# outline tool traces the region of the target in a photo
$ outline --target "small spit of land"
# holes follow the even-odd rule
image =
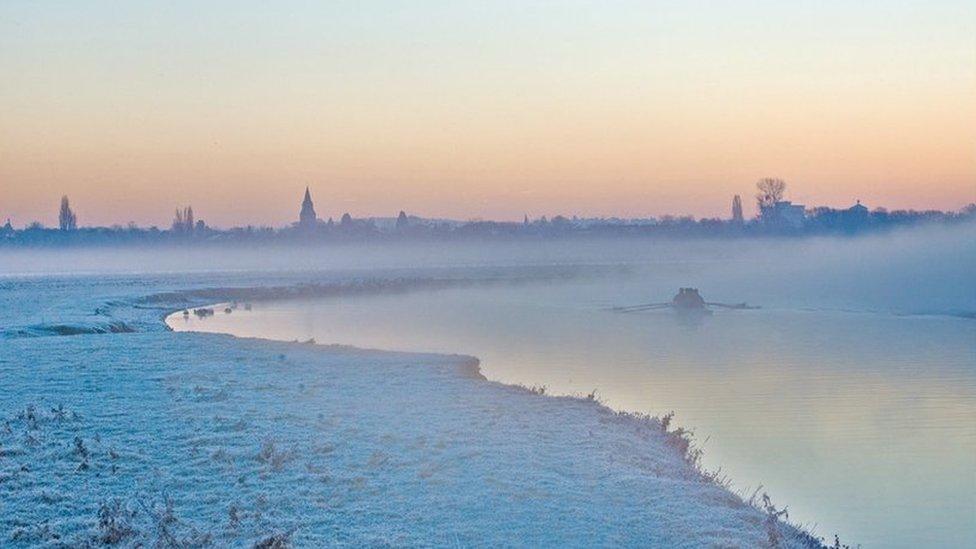
[[[386,283],[336,279],[309,284],[296,278],[251,276],[218,281],[223,289],[207,290],[201,279],[135,276],[7,279],[0,298],[0,524],[0,546],[124,544],[178,547],[202,545],[400,545],[746,547],[803,547],[820,545],[757,501],[746,502],[701,471],[682,431],[661,420],[617,413],[588,398],[552,398],[527,389],[484,381],[472,357],[397,353],[166,331],[162,319],[166,312],[237,297],[388,289],[418,284],[461,283],[402,278]]]

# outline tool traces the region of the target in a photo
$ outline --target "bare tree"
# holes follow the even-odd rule
[[[782,200],[785,192],[786,184],[782,179],[774,178],[764,178],[759,180],[756,184],[758,191],[756,195],[757,205],[761,212],[771,207],[777,202]]]
[[[62,196],[59,215],[59,226],[62,231],[69,231],[77,229],[77,219],[75,213],[70,209],[69,200],[67,196]]]

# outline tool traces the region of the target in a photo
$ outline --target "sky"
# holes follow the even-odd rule
[[[282,225],[296,220],[305,186],[310,186],[319,216],[393,216],[400,210],[427,217],[521,219],[524,214],[640,217],[670,213],[727,217],[733,194],[741,194],[750,213],[755,180],[771,175],[788,181],[787,197],[802,204],[846,207],[858,199],[870,207],[956,209],[976,200],[976,3],[969,1],[523,1],[141,2],[48,2],[3,0],[0,13],[0,219],[55,224],[60,196],[67,193],[82,225],[168,225],[177,206],[192,205],[197,216],[214,225]]]

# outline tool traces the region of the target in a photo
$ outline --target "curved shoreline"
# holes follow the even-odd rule
[[[817,538],[804,527],[784,520],[786,507],[776,508],[764,492],[761,499],[757,499],[761,486],[747,499],[740,493],[730,491],[731,481],[718,470],[712,472],[705,470],[701,462],[703,450],[695,445],[693,431],[680,427],[670,429],[673,412],[663,418],[646,414],[612,409],[595,397],[595,393],[588,395],[558,395],[546,394],[545,390],[516,383],[506,383],[488,379],[481,371],[479,358],[471,355],[450,353],[401,351],[402,350],[361,347],[339,343],[318,343],[313,341],[281,340],[262,337],[240,336],[227,332],[203,332],[192,330],[177,330],[170,323],[182,318],[182,312],[189,310],[192,315],[194,309],[211,309],[216,312],[233,302],[227,301],[216,301],[189,308],[171,309],[162,315],[162,321],[171,332],[178,333],[205,334],[218,334],[238,339],[276,342],[297,345],[312,345],[324,352],[335,350],[349,351],[368,354],[381,353],[439,356],[455,361],[456,371],[461,376],[489,383],[506,388],[545,398],[571,400],[596,406],[600,413],[611,414],[619,421],[630,422],[637,431],[648,429],[661,432],[665,438],[666,444],[677,452],[688,466],[697,480],[712,484],[728,492],[742,503],[764,513],[774,522],[792,530],[791,538],[803,547],[826,548],[823,538]],[[266,298],[258,297],[252,301],[275,301],[285,299],[294,299],[294,296]],[[321,298],[327,296],[318,295],[313,297]]]
[[[503,492],[518,489],[513,495],[539,481],[544,485],[555,480],[548,477],[547,470],[564,470],[555,493],[563,495],[547,505],[558,505],[561,510],[549,519],[536,518],[548,526],[534,536],[558,525],[547,522],[557,516],[573,516],[576,503],[596,497],[601,500],[630,494],[626,499],[634,502],[641,501],[655,509],[654,513],[665,513],[655,520],[674,525],[665,529],[664,538],[654,538],[659,527],[651,523],[640,523],[625,527],[618,524],[615,535],[633,536],[642,532],[651,539],[686,540],[686,546],[695,546],[705,540],[728,539],[760,539],[771,532],[781,535],[785,546],[820,547],[820,543],[814,537],[787,523],[782,522],[774,510],[762,510],[756,500],[745,501],[743,497],[732,492],[718,478],[702,470],[697,464],[698,454],[684,429],[671,429],[667,420],[634,414],[616,412],[591,398],[569,397],[538,398],[539,393],[527,388],[488,381],[481,375],[476,358],[457,355],[368,350],[345,346],[308,346],[301,344],[285,343],[259,338],[250,339],[229,335],[210,335],[191,333],[180,339],[187,355],[183,360],[191,360],[195,368],[188,370],[181,369],[179,358],[167,359],[166,368],[175,369],[167,376],[175,376],[174,381],[186,376],[197,377],[205,374],[194,372],[198,369],[205,370],[219,366],[225,373],[214,378],[204,377],[191,389],[177,387],[177,391],[189,391],[190,400],[184,400],[190,408],[221,406],[227,391],[233,392],[234,388],[221,381],[231,374],[247,378],[241,367],[255,375],[268,376],[269,363],[261,362],[276,356],[290,364],[301,364],[303,370],[325,368],[336,376],[330,383],[348,383],[347,377],[371,379],[367,384],[385,382],[385,376],[395,372],[385,365],[372,375],[373,363],[402,362],[427,366],[424,370],[430,376],[417,376],[417,370],[411,367],[403,373],[404,379],[415,385],[413,390],[438,398],[439,406],[462,406],[454,411],[488,423],[478,427],[474,425],[462,428],[470,430],[465,436],[483,436],[501,437],[495,444],[521,442],[497,455],[500,448],[487,444],[493,456],[490,461],[478,466],[478,470],[495,462],[507,463],[514,459],[521,471],[512,470],[502,476],[517,480],[527,473],[530,479],[542,474],[539,479],[529,481],[524,487],[519,483]],[[191,289],[184,292],[171,292],[160,298],[158,293],[104,304],[108,313],[95,316],[110,321],[128,322],[129,317],[135,320],[128,326],[147,330],[132,329],[143,334],[121,333],[80,332],[74,337],[57,339],[62,343],[33,338],[13,340],[17,349],[23,349],[25,357],[35,350],[55,349],[67,351],[90,348],[87,338],[97,333],[100,341],[124,345],[127,356],[124,363],[143,364],[160,357],[152,357],[138,345],[158,345],[168,353],[173,343],[170,330],[166,318],[188,307],[204,307],[208,303],[223,300],[213,298],[225,295],[221,289]],[[408,428],[424,433],[427,423],[451,425],[447,417],[426,415],[440,412],[426,410],[430,403],[425,401],[424,408],[409,408],[403,409],[417,415],[419,423],[407,423]],[[718,528],[717,532],[702,538],[693,530],[683,534],[671,533],[684,520],[705,529]],[[220,362],[211,366],[212,360],[193,353],[212,352],[216,349],[234,355],[239,363]],[[575,449],[585,424],[590,424],[589,432],[596,445],[581,449]],[[526,450],[542,453],[546,457],[544,462],[524,464],[519,457]],[[395,484],[386,495],[400,497],[410,496],[409,484]],[[517,506],[525,512],[535,514],[549,507],[534,503],[531,499]],[[588,496],[571,495],[580,483],[596,482]],[[449,467],[462,467],[459,472],[464,479],[467,475],[464,471],[472,466],[463,459],[458,461],[453,459],[447,462]],[[472,438],[473,450],[464,450],[464,443],[458,449],[463,457],[469,452],[478,453],[477,447],[484,447],[487,442]],[[605,511],[625,515],[641,508],[623,507],[618,503]],[[526,421],[541,429],[530,435],[519,430]],[[592,519],[572,521],[574,529],[590,527]],[[457,392],[460,403],[439,394],[446,389]],[[438,478],[439,473],[420,470],[420,478]],[[437,488],[438,492],[447,489],[444,495],[451,498],[460,497],[459,493],[446,488]],[[277,430],[279,426],[273,417],[264,419],[269,428]],[[450,376],[437,381],[444,366],[449,366]],[[467,393],[466,383],[475,380],[476,393]],[[344,475],[356,470],[355,464],[352,468],[337,469],[335,473]],[[673,507],[667,502],[662,508],[661,497],[666,502],[681,500],[686,503]],[[686,486],[675,493],[668,486],[676,482]],[[590,481],[585,480],[607,466],[613,470],[599,474]],[[246,293],[249,289],[235,288],[231,294],[237,296]],[[528,524],[516,516],[511,519],[522,528]],[[351,361],[359,365],[353,371],[342,365]],[[297,385],[300,392],[304,392],[310,380]],[[344,285],[321,286],[331,292]],[[578,470],[580,460],[593,463]],[[700,509],[703,515],[692,514],[691,508]],[[464,515],[464,520],[487,518]],[[259,293],[269,294],[267,287],[259,288]],[[744,541],[728,543],[733,546],[743,546]],[[164,406],[158,413],[169,414],[168,408]],[[320,376],[316,374],[305,379],[318,380]],[[175,418],[174,428],[179,428],[180,419]],[[553,421],[566,424],[557,429]],[[646,484],[657,488],[637,489]],[[567,419],[563,414],[570,414],[578,419]],[[501,422],[505,427],[493,427],[495,422]],[[292,295],[295,290],[286,290],[283,294]],[[111,355],[103,359],[111,362],[115,359]],[[588,512],[602,512],[598,506]],[[371,431],[367,429],[366,433],[378,434],[383,431]],[[450,428],[447,432],[463,427],[459,425]],[[208,426],[203,432],[208,433],[214,428]],[[310,291],[308,285],[299,293]],[[301,355],[302,359],[292,358],[291,355]],[[227,442],[239,446],[241,441]],[[416,398],[417,395],[401,395],[405,397]],[[203,412],[205,417],[216,412]],[[549,509],[548,513],[556,513],[555,509]],[[136,386],[140,386],[146,381],[139,381]],[[491,486],[480,486],[482,491]],[[267,482],[276,482],[272,476]],[[475,404],[469,400],[478,401],[482,404]],[[520,538],[524,541],[537,538]],[[30,360],[17,356],[18,360]],[[684,531],[682,527],[673,532]],[[613,486],[604,486],[611,481]],[[492,472],[487,478],[495,477]],[[218,449],[216,455],[223,451]]]

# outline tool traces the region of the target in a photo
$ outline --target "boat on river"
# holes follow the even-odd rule
[[[660,309],[670,309],[683,314],[697,314],[708,315],[713,313],[711,307],[742,310],[749,309],[758,309],[758,306],[752,306],[744,302],[740,303],[732,303],[706,302],[697,288],[682,287],[674,297],[668,302],[648,303],[630,306],[614,307],[613,310],[617,312],[636,312]]]

